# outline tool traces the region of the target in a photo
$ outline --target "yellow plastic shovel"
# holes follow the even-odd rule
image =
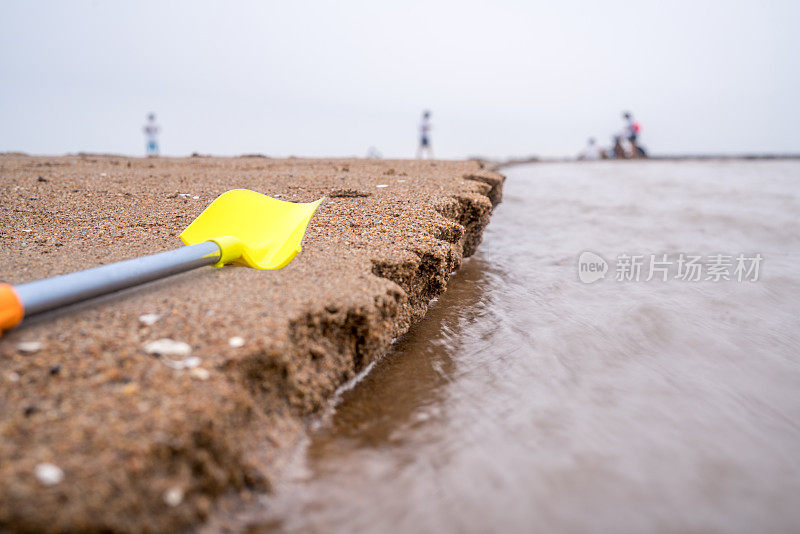
[[[260,269],[279,269],[288,265],[301,250],[301,243],[307,227],[315,211],[324,198],[311,203],[293,203],[278,200],[250,190],[236,189],[224,193],[215,200],[179,235],[186,246],[170,251],[13,286],[9,284],[0,284],[0,333],[19,324],[25,317],[143,283],[207,265],[220,266],[233,263]]]

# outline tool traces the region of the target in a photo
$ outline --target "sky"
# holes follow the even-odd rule
[[[0,3],[0,151],[54,154],[89,152],[143,155],[145,146],[142,128],[147,112],[155,111],[162,128],[160,146],[165,155],[261,153],[272,156],[365,156],[371,146],[387,157],[414,157],[421,110],[432,110],[432,142],[437,158],[575,155],[592,135],[605,145],[622,128],[621,111],[630,110],[642,125],[641,142],[652,154],[800,153],[800,30],[800,2],[794,1],[514,1],[251,1],[35,1]]]

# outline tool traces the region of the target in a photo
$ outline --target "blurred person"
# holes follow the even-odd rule
[[[631,144],[635,145],[641,128],[640,124],[636,121],[634,119],[631,113],[627,111],[622,113],[622,117],[625,123],[624,136]]]
[[[634,158],[647,158],[646,151],[638,144],[638,140],[641,129],[640,123],[634,119],[632,114],[626,110],[622,115],[622,117],[625,122],[624,136],[630,144],[630,153],[629,157]]]
[[[591,160],[604,159],[606,158],[606,154],[604,150],[596,144],[596,141],[593,137],[588,139],[587,146],[582,150],[578,156],[578,160]]]
[[[154,113],[150,113],[147,117],[147,121],[143,129],[146,140],[146,152],[147,156],[159,156],[158,136],[160,128],[156,121],[156,117]]]
[[[430,137],[430,131],[432,127],[430,123],[430,118],[431,112],[428,110],[424,110],[419,127],[420,137],[420,141],[417,153],[417,159],[422,158],[423,152],[427,152],[428,158],[433,159],[434,158],[431,140]]]

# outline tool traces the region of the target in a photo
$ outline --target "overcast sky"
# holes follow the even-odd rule
[[[168,155],[262,153],[275,156],[364,156],[371,145],[390,157],[411,157],[415,152],[420,111],[432,109],[434,148],[438,157],[576,154],[591,135],[606,143],[621,126],[620,111],[630,108],[642,125],[642,142],[653,153],[800,152],[800,30],[800,1],[671,1],[667,2],[563,1],[441,1],[221,2],[194,0],[141,2],[3,2],[0,6],[0,151],[58,154],[82,151],[141,155],[145,149],[141,129],[147,112],[155,110],[162,126],[161,150]]]

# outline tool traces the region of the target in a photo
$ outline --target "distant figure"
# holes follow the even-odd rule
[[[634,119],[631,113],[626,111],[627,112],[623,112],[622,117],[625,122],[624,136],[630,144],[630,158],[646,158],[647,156],[645,151],[638,143],[638,139],[641,129],[640,123]]]
[[[638,135],[641,128],[638,122],[635,121],[631,113],[626,111],[627,112],[623,112],[622,117],[625,122],[625,136],[629,142],[635,145],[637,140]]]
[[[433,159],[434,156],[430,136],[431,125],[430,122],[430,111],[426,110],[423,113],[419,128],[420,132],[420,141],[417,153],[417,157],[418,159],[422,158],[423,151],[426,151],[429,159]]]
[[[595,138],[589,138],[587,146],[584,148],[578,156],[578,160],[596,160],[601,158],[605,159],[606,156],[605,151],[600,148],[596,143]]]
[[[158,135],[160,131],[160,127],[156,121],[156,117],[154,113],[150,113],[147,117],[147,122],[143,129],[146,139],[146,150],[147,156],[158,156],[159,152],[158,141]]]

